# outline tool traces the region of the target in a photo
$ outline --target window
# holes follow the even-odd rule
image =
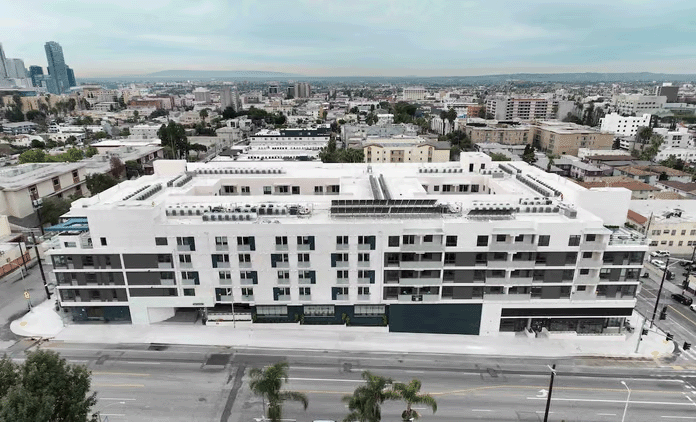
[[[251,261],[251,254],[245,254],[241,253],[237,255],[240,263],[250,263]]]
[[[255,250],[255,240],[253,236],[246,236],[242,237],[237,237],[237,242],[238,246],[248,247],[250,251],[251,250]]]
[[[549,246],[550,242],[550,235],[540,235],[539,237],[538,246]]]
[[[255,271],[241,271],[240,274],[240,280],[252,280],[253,284],[257,284],[257,280],[256,273]]]
[[[301,281],[309,280],[311,284],[314,284],[315,282],[313,271],[298,271],[298,279]]]
[[[451,247],[456,247],[457,245],[457,236],[446,236],[446,246]]]
[[[266,195],[271,195],[272,193],[272,187],[270,186],[264,186],[263,189],[263,194]]]
[[[479,185],[471,185],[471,191],[472,193],[476,193],[479,192]]]
[[[299,253],[298,256],[298,262],[302,262],[309,263],[310,261],[310,254],[308,253]]]
[[[489,237],[484,235],[481,235],[477,237],[477,246],[481,247],[484,246],[488,246],[488,241]]]
[[[288,244],[288,240],[287,236],[276,236],[275,239],[275,244],[278,246],[283,246]]]
[[[183,271],[182,270],[181,275],[182,280],[193,280],[195,285],[199,285],[199,281],[198,272],[192,271]]]
[[[301,194],[300,193],[300,187],[298,186],[292,186],[292,194],[297,195]]]
[[[690,233],[691,237],[692,236],[696,235],[696,230],[691,230]]]
[[[372,284],[373,282],[374,284],[374,271],[372,270],[358,270],[358,279],[370,279]]]
[[[672,236],[676,235],[676,230],[672,230],[671,233]]]
[[[331,193],[340,193],[340,185],[329,185],[327,191]]]
[[[372,246],[375,242],[375,236],[358,236],[358,244],[361,245],[368,245]]]
[[[349,258],[349,255],[346,253],[340,253],[336,254],[333,254],[335,257],[336,262],[348,262]]]
[[[348,245],[348,236],[337,236],[336,239],[336,244],[339,245]]]
[[[222,280],[231,280],[231,272],[229,271],[219,271],[219,279]]]
[[[686,230],[682,230],[681,233],[682,237],[683,236],[686,234]]]
[[[285,185],[283,186],[278,186],[277,189],[278,193],[288,193],[289,191],[289,187]]]
[[[279,271],[277,272],[278,280],[288,280],[290,276],[289,271],[285,270],[287,271]]]
[[[241,291],[242,296],[247,297],[252,297],[254,294],[253,288],[242,288]],[[258,313],[258,308],[260,308],[261,307],[257,307],[257,315]]]
[[[358,255],[358,262],[369,262],[370,260],[370,254],[368,253],[361,253],[359,254]]]
[[[195,296],[195,289],[190,288],[186,288],[184,289],[183,290],[183,295],[186,296]]]
[[[586,287],[588,286],[583,285],[579,285],[576,287],[576,291],[586,291]]]
[[[367,286],[359,286],[358,289],[358,295],[365,295],[369,296],[370,294],[370,288]]]
[[[297,236],[297,245],[306,245],[312,247],[314,244],[314,236]]]
[[[585,268],[581,269],[580,270],[580,275],[589,275],[589,269]]]
[[[341,280],[350,278],[349,277],[349,273],[348,270],[337,270],[337,279]]]
[[[586,234],[585,237],[585,241],[588,242],[592,242],[596,241],[596,234]]]
[[[241,193],[244,194],[250,194],[250,187],[248,186],[242,186],[241,189]]]
[[[424,235],[423,240],[424,243],[432,243],[434,240],[434,236],[432,235]]]
[[[193,251],[195,251],[195,241],[194,237],[177,237],[177,245],[180,246],[188,246],[188,250]],[[185,247],[184,250],[186,250]]]
[[[438,185],[434,185],[433,191],[434,190],[435,192],[439,192],[440,190],[440,186]]]
[[[507,235],[502,235],[498,234],[500,235],[496,235],[496,242],[503,243],[501,242],[506,242],[507,238]]]
[[[323,305],[310,305],[304,307],[303,311],[305,316],[334,316],[335,314],[334,306],[330,305],[327,306]]]
[[[333,289],[336,295],[348,295],[349,293],[349,288],[347,287],[334,287],[331,289]]]
[[[228,241],[227,237],[223,236],[218,236],[220,237],[215,237],[215,242],[216,246],[226,246],[228,245]]]
[[[257,315],[268,316],[283,316],[287,315],[287,306],[257,306],[256,309]]]
[[[181,254],[183,255],[179,255],[179,262],[182,263],[191,263],[191,255],[189,254]]]
[[[156,237],[155,240],[155,244],[158,246],[165,246],[168,244],[167,239],[166,237]]]
[[[310,296],[311,294],[311,287],[300,287],[299,290],[299,295],[302,296]]]
[[[580,235],[570,235],[569,238],[568,246],[579,246],[580,242]]]
[[[314,192],[315,194],[319,194],[323,193],[323,186],[315,186],[314,188]]]
[[[388,246],[391,247],[397,247],[400,245],[399,236],[389,236],[388,241]]]
[[[377,316],[385,314],[385,305],[354,305],[354,315],[359,316]]]
[[[236,186],[232,186],[227,185],[223,186],[223,192],[226,194],[232,194],[236,193]]]
[[[107,246],[107,239],[105,237],[101,237],[100,240],[102,246]]]
[[[582,257],[584,259],[591,259],[593,255],[593,252],[583,252]]]
[[[60,188],[60,182],[58,177],[56,177],[52,179],[53,185],[56,188]]]
[[[415,235],[404,235],[403,234],[402,239],[404,245],[415,244]]]

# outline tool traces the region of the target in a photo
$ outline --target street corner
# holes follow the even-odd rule
[[[53,337],[60,333],[64,327],[62,319],[54,310],[54,305],[52,301],[46,301],[35,306],[31,310],[21,317],[11,322],[10,329],[15,335],[26,337]]]

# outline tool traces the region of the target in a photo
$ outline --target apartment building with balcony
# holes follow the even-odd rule
[[[323,324],[388,325],[390,331],[504,335],[525,331],[575,332],[579,334],[621,333],[634,307],[647,241],[622,228],[632,193],[626,189],[588,189],[523,163],[495,163],[483,153],[463,153],[459,162],[353,164],[234,162],[188,163],[163,159],[154,163],[155,174],[124,182],[94,197],[77,200],[57,230],[61,246],[49,252],[62,310],[76,321],[103,320],[148,324],[168,320],[180,310],[217,310],[223,308],[250,313],[256,322]]]

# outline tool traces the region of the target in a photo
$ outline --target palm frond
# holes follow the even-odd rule
[[[292,391],[284,391],[279,394],[280,401],[284,401],[289,400],[300,402],[303,406],[306,411],[308,404],[308,400],[307,396],[303,393]]]

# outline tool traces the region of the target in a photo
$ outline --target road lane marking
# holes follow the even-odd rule
[[[139,373],[119,372],[109,372],[95,371],[91,373],[94,375],[115,375],[130,376],[143,377],[147,377],[151,376],[151,374]]]
[[[696,419],[696,416],[661,416],[661,418],[678,419]]]
[[[108,416],[119,417],[123,417],[126,415],[124,414],[112,414],[104,413],[100,413],[101,416]]]
[[[294,381],[306,381],[327,382],[343,382],[360,383],[364,383],[365,381],[361,379],[361,380],[338,379],[329,379],[307,378],[288,378],[289,380]]]
[[[108,400],[125,401],[135,401],[138,399],[132,398],[98,398],[98,400]]]
[[[681,315],[691,323],[696,326],[696,322],[690,319],[689,317],[682,313],[676,308],[670,305],[668,305],[670,308],[676,312]],[[688,328],[687,331],[689,331]]]
[[[85,363],[89,361],[87,360],[82,360],[68,359],[68,362],[81,363]]]
[[[405,370],[406,373],[420,374],[424,374],[425,372],[426,371],[412,370]]]
[[[601,416],[616,416],[616,414],[612,413],[599,413],[596,415]]]
[[[599,399],[561,398],[557,398],[555,397],[551,400],[556,401],[566,401],[589,402],[616,403],[626,403],[626,400],[618,399],[620,400]],[[630,401],[629,404],[638,404],[661,405],[684,406],[692,406],[692,403],[670,402],[661,402],[639,401]],[[531,397],[527,397],[528,400],[546,400],[546,398]]]
[[[146,387],[142,384],[117,384],[97,383],[92,384],[95,386],[104,387],[122,387],[141,388]]]
[[[121,363],[132,364],[144,364],[155,365],[159,365],[162,363],[160,362],[150,362],[144,361],[140,362],[134,361],[124,361]],[[194,363],[198,364],[200,363],[196,362]]]
[[[492,412],[492,410],[488,409],[471,409],[472,412]]]

